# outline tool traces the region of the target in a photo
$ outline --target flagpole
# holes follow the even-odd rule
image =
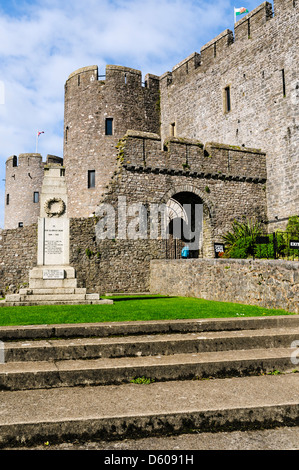
[[[44,131],[37,131],[36,142],[36,153],[38,153],[38,141],[39,135],[44,133]]]

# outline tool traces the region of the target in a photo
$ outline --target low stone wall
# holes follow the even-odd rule
[[[187,296],[219,301],[231,302],[262,306],[268,308],[284,309],[291,312],[299,313],[299,263],[290,261],[245,260],[211,259],[192,259],[188,260],[151,260],[150,285],[151,293],[158,293],[166,295]]]

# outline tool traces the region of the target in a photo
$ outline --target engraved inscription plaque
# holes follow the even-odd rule
[[[64,270],[62,269],[44,269],[43,272],[43,279],[64,279],[65,275],[64,274]]]
[[[51,218],[45,219],[41,218],[39,222],[39,238],[38,249],[39,253],[38,264],[43,265],[64,265],[69,263],[69,219],[65,218]]]

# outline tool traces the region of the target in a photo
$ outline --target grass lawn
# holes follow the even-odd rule
[[[124,296],[108,297],[114,299],[114,304],[110,305],[77,305],[69,306],[65,305],[39,306],[0,307],[0,326],[17,325],[52,324],[75,323],[86,323],[120,321],[182,319],[203,318],[238,317],[282,315],[292,314],[283,310],[267,309],[255,306],[251,306],[232,303],[210,301],[194,298],[154,296],[143,296],[143,297]]]

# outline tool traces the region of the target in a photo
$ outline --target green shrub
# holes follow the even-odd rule
[[[222,237],[225,244],[225,257],[236,258],[246,258],[254,255],[254,245],[256,237],[262,233],[262,228],[260,223],[254,220],[245,218],[242,222],[235,220],[232,225],[232,230],[228,232]]]
[[[225,244],[225,252],[224,257],[229,258],[243,258],[254,257],[260,259],[289,258],[298,258],[298,250],[289,248],[289,240],[299,240],[299,216],[294,216],[289,218],[288,224],[286,228],[286,232],[278,232],[267,235],[269,239],[269,243],[265,244],[257,244],[256,242],[257,236],[262,235],[263,233],[261,224],[250,219],[245,219],[241,222],[235,220],[232,225],[232,230],[228,232],[222,237]]]

